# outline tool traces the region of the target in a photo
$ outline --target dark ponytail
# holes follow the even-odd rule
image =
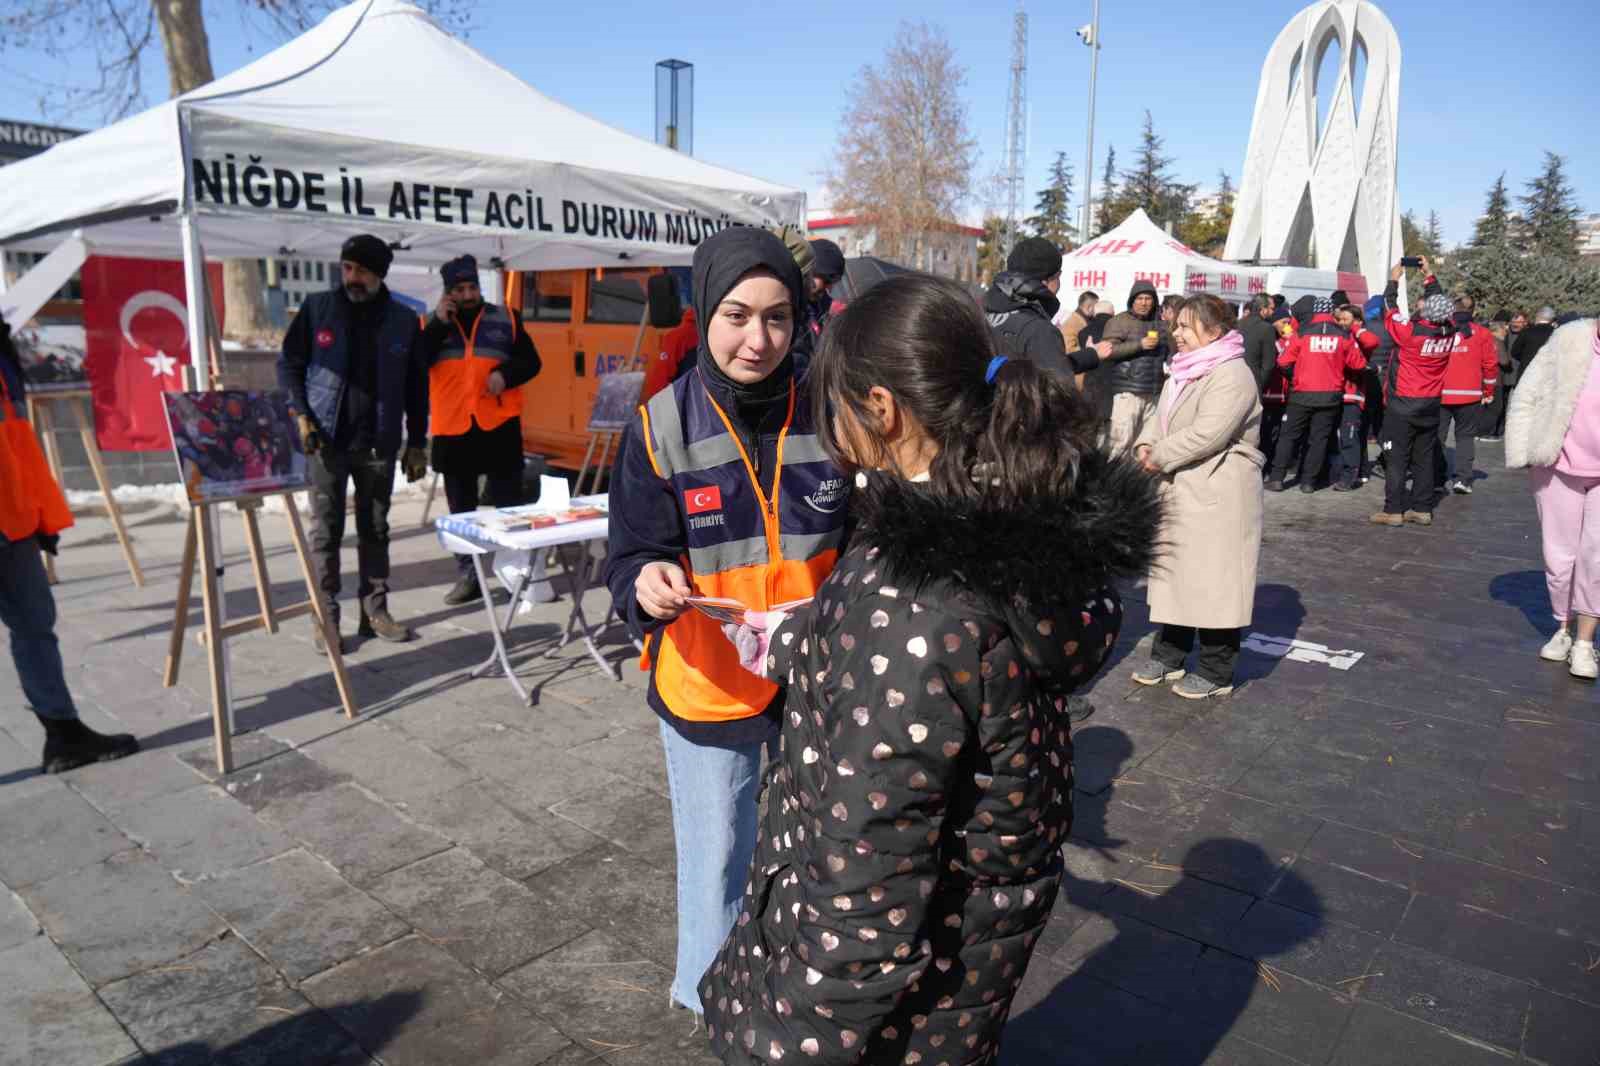
[[[1024,358],[1007,359],[988,383],[985,375],[996,352],[989,327],[970,292],[950,280],[918,274],[902,274],[883,281],[858,298],[831,322],[810,371],[819,434],[831,455],[844,466],[850,465],[852,447],[839,439],[832,413],[849,410],[868,454],[853,457],[864,466],[891,467],[887,443],[879,437],[866,399],[873,386],[885,387],[934,441],[939,450],[929,475],[938,493],[1011,507],[1037,499],[1060,499],[1072,494],[1083,458],[1096,447],[1097,423],[1092,411],[1069,384]]]

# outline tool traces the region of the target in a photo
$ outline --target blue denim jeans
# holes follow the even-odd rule
[[[697,987],[738,917],[757,838],[757,809],[764,747],[776,753],[777,736],[741,748],[724,748],[692,744],[663,720],[660,725],[671,797],[677,857],[677,953],[671,1000],[703,1015]]]
[[[76,719],[78,714],[66,684],[61,656],[55,632],[56,608],[43,564],[40,548],[35,538],[13,543],[0,538],[0,621],[9,629],[11,653],[26,699],[36,713],[43,717],[55,719]]]

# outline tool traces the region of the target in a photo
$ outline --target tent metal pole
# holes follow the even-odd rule
[[[190,364],[195,392],[212,389],[220,368],[212,366],[207,285],[205,279],[205,261],[192,206],[187,206],[182,213],[181,226],[189,339]],[[227,623],[225,569],[219,521],[208,524],[209,556],[215,568],[217,618],[219,625]],[[228,642],[219,640],[207,653],[220,659],[219,676],[221,691],[216,694],[227,732],[231,737],[233,730],[231,671]]]

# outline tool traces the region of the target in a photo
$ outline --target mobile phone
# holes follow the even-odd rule
[[[1411,256],[1401,257],[1400,265],[1407,268],[1422,268],[1422,262],[1421,257]]]

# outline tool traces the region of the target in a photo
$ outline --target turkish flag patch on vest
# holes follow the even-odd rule
[[[723,508],[720,487],[705,487],[686,490],[684,494],[685,511],[689,516],[712,511],[719,511]]]

